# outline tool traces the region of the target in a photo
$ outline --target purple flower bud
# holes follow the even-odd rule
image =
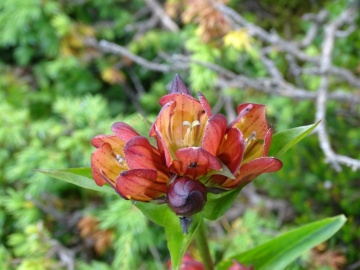
[[[169,185],[168,190],[166,194],[167,198],[167,204],[178,216],[187,217],[191,216],[201,211],[206,203],[207,197],[207,191],[205,186],[199,181],[190,179],[190,178],[183,177],[175,180]]]

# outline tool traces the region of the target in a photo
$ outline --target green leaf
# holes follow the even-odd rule
[[[204,217],[210,220],[215,220],[222,216],[228,209],[236,198],[241,189],[235,189],[230,191],[229,191],[219,194],[208,193],[207,198],[207,203],[205,204],[204,211]]]
[[[196,214],[191,217],[191,223],[187,234],[183,234],[181,229],[180,222],[180,218],[173,213],[168,207],[167,204],[156,204],[150,203],[136,202],[135,206],[137,206],[143,213],[147,217],[154,222],[164,227],[167,240],[168,248],[170,252],[172,265],[172,269],[175,270],[180,268],[182,258],[186,251],[193,238],[194,234],[198,227],[202,218],[202,213]]]
[[[323,242],[329,238],[339,230],[343,226],[346,221],[346,219],[344,215],[334,217],[325,219],[305,225],[301,227],[288,232],[276,238],[253,249],[225,260],[216,268],[219,270],[225,270],[236,260],[241,263],[248,266],[253,265],[255,270],[270,270],[275,269],[279,270],[283,269],[306,251]]]
[[[318,122],[312,125],[298,127],[287,130],[277,133],[273,135],[271,144],[269,152],[269,156],[271,156],[278,157],[282,155],[292,147],[299,142],[313,131],[317,126],[320,122],[319,120]]]
[[[165,225],[165,217],[164,213],[168,210],[169,210],[167,204],[156,204],[149,202],[136,202],[135,205],[145,216],[155,223],[159,225],[164,227]]]
[[[191,223],[187,234],[183,234],[180,225],[180,220],[178,216],[177,216],[169,210],[165,213],[165,220],[166,224],[165,228],[165,232],[168,243],[167,244],[170,252],[172,265],[172,269],[176,270],[180,269],[182,259],[187,249],[193,238],[194,234],[198,228],[202,218],[202,212],[195,215],[191,216]]]
[[[37,169],[36,171],[40,172],[60,180],[71,183],[84,188],[96,191],[108,193],[115,194],[114,190],[108,186],[105,185],[101,187],[96,184],[92,177],[91,168],[69,168],[71,169],[49,170]]]

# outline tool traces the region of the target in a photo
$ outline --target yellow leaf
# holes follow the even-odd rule
[[[119,71],[112,67],[108,67],[102,71],[101,76],[104,81],[110,84],[114,84],[116,83],[123,82],[125,78],[124,79],[124,74],[120,71]]]
[[[224,46],[229,47],[233,47],[239,51],[243,51],[244,50],[248,52],[252,50],[252,44],[253,40],[251,36],[250,36],[245,28],[240,29],[235,31],[231,31],[223,37]]]

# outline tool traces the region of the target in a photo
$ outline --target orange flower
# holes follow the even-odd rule
[[[100,135],[93,138],[92,143],[98,149],[92,154],[91,161],[92,172],[96,183],[101,186],[107,182],[116,190],[121,197],[140,201],[149,201],[158,197],[166,192],[169,174],[157,149],[152,146],[147,139],[141,136],[132,128],[128,124],[118,122],[112,126],[112,130],[116,135]]]
[[[161,202],[166,202],[177,215],[184,217],[190,216],[202,210],[206,202],[206,192],[216,189],[228,190],[245,185],[260,174],[279,170],[282,166],[281,160],[267,156],[272,136],[272,129],[269,128],[265,118],[265,106],[257,104],[243,104],[238,106],[238,115],[235,120],[228,125],[225,116],[218,114],[213,114],[210,105],[204,96],[199,92],[199,101],[191,96],[189,91],[179,76],[176,74],[169,94],[162,97],[159,102],[163,106],[150,131],[150,135],[156,139],[157,147],[152,146],[146,138],[141,136],[131,127],[124,123],[115,123],[112,127],[113,135],[100,135],[93,138],[92,143],[98,149],[92,154],[91,163],[93,176],[98,185],[109,184],[125,199],[129,199],[147,202],[156,199]]]
[[[225,189],[232,189],[246,184],[262,173],[278,171],[282,166],[282,162],[275,158],[267,156],[272,136],[272,129],[268,127],[265,115],[265,105],[247,103],[238,106],[238,115],[235,120],[228,125],[225,116],[218,114],[213,115],[210,105],[204,96],[199,92],[199,101],[191,96],[187,88],[179,77],[175,77],[171,93],[161,98],[160,103],[163,107],[159,115],[151,128],[150,135],[156,138],[167,165],[172,173],[194,179],[198,179],[208,186],[213,186]],[[223,176],[224,168],[228,169],[234,177]],[[213,175],[209,180],[209,175]]]
[[[265,115],[265,105],[247,103],[238,105],[238,115],[234,121],[229,125],[218,154],[218,158],[226,165],[236,178],[235,180],[221,176],[214,176],[211,180],[225,189],[230,189],[245,185],[262,173],[276,172],[282,168],[282,162],[276,158],[267,156],[269,148],[271,143],[273,131],[268,126]],[[241,137],[241,140],[236,139]]]

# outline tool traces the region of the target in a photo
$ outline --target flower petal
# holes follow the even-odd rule
[[[269,154],[268,153],[270,146],[272,140],[273,130],[271,127],[267,132],[264,139],[264,147],[263,151],[262,156],[265,157]]]
[[[118,138],[119,138],[126,143],[128,141],[132,138],[136,136],[140,136],[131,126],[125,123],[121,122],[117,122],[112,125],[111,129]]]
[[[245,141],[247,139],[245,152],[243,160],[243,164],[247,163],[255,159],[263,156],[264,150],[264,139],[268,131],[268,126],[265,115],[265,106],[260,104],[239,104],[238,109],[239,116],[229,125],[237,128],[243,133]]]
[[[218,158],[221,162],[225,164],[232,174],[236,175],[240,168],[242,161],[244,153],[245,148],[245,144],[242,133],[236,128],[230,128],[224,137],[221,145],[218,152]],[[215,175],[211,177],[211,181],[221,186],[224,181],[226,181],[227,177],[222,175]],[[235,180],[230,180],[233,181]]]
[[[92,173],[95,181],[97,185],[101,186],[105,184],[106,182],[103,177],[107,177],[111,182],[115,183],[116,178],[117,178],[121,171],[127,170],[129,168],[123,163],[119,162],[115,155],[111,146],[109,143],[103,143],[91,156],[91,163]]]
[[[178,93],[183,93],[188,95],[192,95],[191,94],[189,90],[183,81],[181,77],[177,74],[175,74],[169,93],[169,94]]]
[[[171,164],[173,160],[173,159],[172,155],[171,155],[166,143],[159,132],[156,126],[155,125],[156,136],[155,136],[157,144],[158,150],[161,156],[165,158],[165,162],[167,167],[169,167]],[[174,154],[174,158],[175,156],[175,152]]]
[[[202,148],[204,149],[214,156],[217,156],[220,145],[222,142],[224,136],[227,129],[227,121],[224,115],[218,114],[217,114],[210,117],[205,127],[204,135],[202,141]]]
[[[188,148],[183,148],[176,151],[176,155],[179,160],[174,160],[172,166],[172,170],[177,174],[183,176],[185,175],[192,179],[198,178],[212,170],[220,170],[222,167],[220,162],[213,156],[205,150],[199,147],[186,147]]]
[[[124,156],[123,149],[125,142],[119,139],[117,136],[113,135],[99,135],[95,137],[94,137],[91,142],[93,146],[97,147],[97,148],[101,147],[104,143],[106,143],[110,144],[112,150],[115,155],[119,155],[123,157]]]
[[[120,174],[116,181],[116,188],[118,192],[128,199],[134,199],[132,200],[142,201],[146,202],[157,198],[163,194],[167,191],[167,187],[165,183],[160,183],[156,182],[157,177],[157,173],[155,170],[145,169],[135,169],[133,170],[125,171]]]
[[[210,105],[208,101],[204,95],[200,92],[198,92],[198,94],[199,100],[206,113],[209,116],[207,117],[211,117],[212,115],[212,110]]]
[[[184,147],[184,141],[185,135],[189,128],[189,125],[184,125],[184,123],[189,123],[190,125],[198,121],[199,125],[193,126],[192,137],[193,146],[198,146],[200,145],[206,122],[207,122],[208,118],[204,110],[199,101],[190,96],[183,94],[170,94],[161,98],[161,102],[166,101],[167,102],[162,109],[154,123],[149,136],[157,136],[153,126],[157,127],[159,132],[166,143],[172,155],[177,149]]]
[[[169,166],[175,157],[176,145],[172,142],[171,135],[171,128],[170,130],[171,118],[172,112],[177,103],[173,102],[169,102],[163,106],[157,118],[154,122],[149,132],[149,136],[157,138],[156,139],[159,151],[165,156],[167,166]]]
[[[245,144],[243,139],[243,135],[237,128],[232,128],[228,130],[225,136],[219,151],[219,155],[218,157],[228,168],[234,175],[236,175],[240,167],[243,157],[245,148]]]
[[[261,174],[266,173],[275,172],[281,169],[283,165],[281,161],[275,158],[271,157],[261,157],[263,158],[258,158],[252,161],[241,166],[240,172],[235,181],[228,178],[222,185],[222,187],[227,188],[233,188],[241,186],[244,186],[255,178]]]
[[[141,136],[138,136],[133,138],[128,141],[124,148],[125,158],[128,165],[130,169],[150,169],[158,171],[158,177],[157,182],[167,183],[169,179],[168,168],[166,167],[158,150],[152,146],[146,138]]]
[[[235,126],[240,129],[244,136],[245,139],[251,136],[252,132],[256,132],[256,140],[263,140],[269,128],[266,120],[265,111],[265,106],[260,104],[252,104],[247,103],[245,104],[240,104],[237,109],[240,116],[250,105],[253,107],[251,109],[234,123],[234,127]]]

